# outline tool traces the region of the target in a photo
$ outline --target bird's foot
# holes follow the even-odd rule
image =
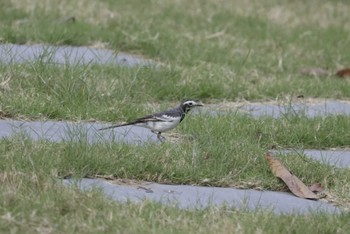
[[[157,139],[158,138],[160,142],[164,143],[166,139],[163,135],[162,137],[159,133],[159,135],[157,135]]]
[[[157,139],[161,142],[163,142],[161,143],[165,142],[166,138],[160,134],[162,133],[160,132],[158,132],[158,133],[154,131],[152,131],[153,133],[157,135]]]

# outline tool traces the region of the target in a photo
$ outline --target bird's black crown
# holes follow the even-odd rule
[[[184,100],[181,104],[181,106],[185,113],[186,113],[194,107],[199,106],[203,106],[203,105],[199,100],[191,99],[188,99]]]

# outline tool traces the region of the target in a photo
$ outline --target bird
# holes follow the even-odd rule
[[[98,129],[99,131],[109,129],[116,128],[124,126],[132,126],[130,125],[137,126],[147,128],[151,130],[151,132],[157,135],[157,139],[162,142],[165,140],[165,136],[161,136],[162,133],[170,130],[174,128],[180,124],[185,117],[188,112],[195,107],[200,107],[205,105],[198,100],[187,99],[181,102],[177,107],[156,113],[139,118],[133,121],[122,124],[114,125]]]

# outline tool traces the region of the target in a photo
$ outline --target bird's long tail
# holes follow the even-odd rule
[[[122,124],[114,125],[98,129],[98,131],[109,129],[120,127],[125,126],[131,125],[134,123],[124,123],[126,124]]]

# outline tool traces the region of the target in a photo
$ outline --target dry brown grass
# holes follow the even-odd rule
[[[11,0],[11,4],[16,8],[30,14],[35,14],[39,10],[47,14],[54,12],[58,13],[61,17],[69,17],[71,16],[81,20],[81,19],[91,24],[97,25],[104,24],[111,20],[117,20],[119,16],[119,12],[109,10],[108,5],[102,1],[88,0],[77,0],[79,1],[62,0]]]
[[[279,1],[271,1],[262,3],[262,1],[256,0],[241,1],[237,0],[231,1],[223,1],[220,3],[224,6],[222,7],[231,9],[240,15],[260,18],[269,20],[271,23],[281,25],[287,28],[291,27],[306,26],[314,26],[324,28],[331,27],[329,26],[341,27],[346,30],[350,31],[350,23],[349,19],[350,5],[343,2],[321,1],[316,0],[306,1],[283,1],[283,4]],[[338,22],[342,22],[341,26]]]
[[[314,26],[324,28],[332,26],[340,27],[346,30],[350,31],[350,23],[348,16],[350,9],[350,5],[343,2],[320,1],[314,0],[306,2],[302,1],[284,1],[283,4],[277,1],[262,2],[258,0],[252,0],[242,1],[236,0],[232,1],[222,0],[217,1],[213,1],[211,5],[205,5],[220,9],[222,11],[229,9],[242,16],[247,16],[270,20],[271,23],[281,25],[285,27]],[[89,0],[79,0],[75,1],[65,0],[10,0],[14,7],[31,14],[35,14],[36,10],[40,9],[49,14],[54,9],[62,16],[73,16],[84,20],[92,24],[104,24],[110,20],[116,20],[127,13],[110,9],[107,3],[101,1]],[[157,6],[152,9],[155,13],[163,10],[172,5],[176,8],[182,8],[186,11],[190,9],[193,16],[200,14],[207,11],[198,0],[189,2],[185,0],[181,0],[166,2],[160,0],[156,0],[149,4]],[[207,39],[222,37],[226,31],[222,31],[215,34],[206,35]],[[196,36],[188,34],[187,36],[191,37]],[[123,7],[128,7],[126,3]],[[190,5],[191,7],[183,8]],[[342,22],[341,26],[338,22]],[[209,16],[208,21],[211,21]]]

